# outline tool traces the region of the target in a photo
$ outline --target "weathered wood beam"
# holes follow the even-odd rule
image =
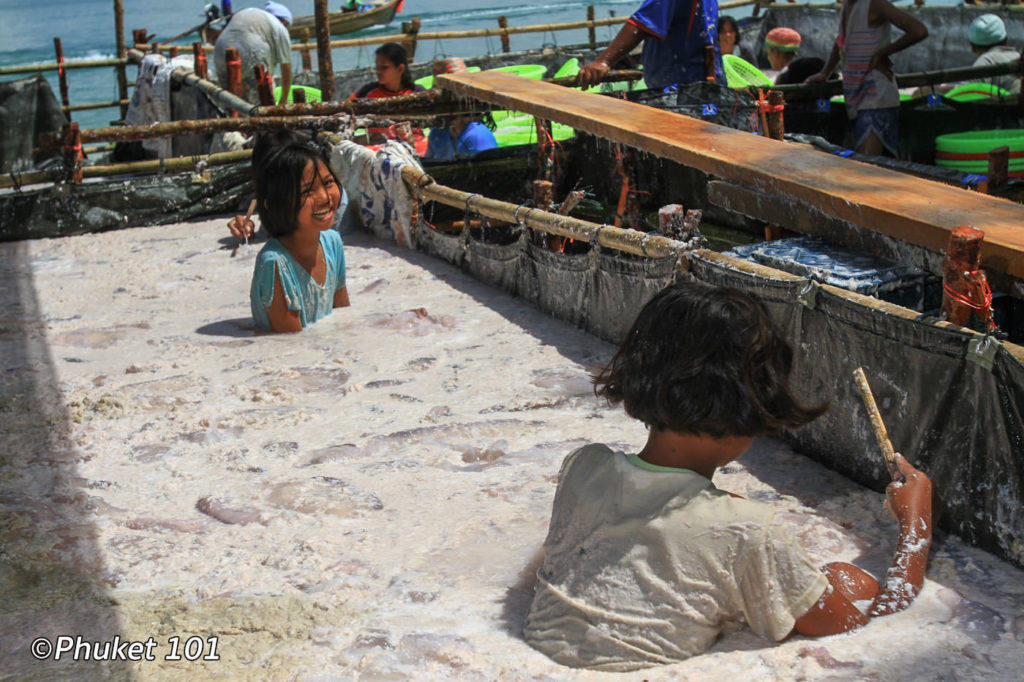
[[[906,240],[937,251],[944,249],[953,228],[964,223],[985,231],[984,266],[1018,277],[1024,276],[1024,238],[1019,227],[1024,221],[1024,206],[879,167],[826,154],[619,99],[577,91],[496,71],[437,75],[434,84],[459,97],[470,97],[572,126],[578,130],[662,157],[720,178],[737,181],[792,200],[796,204],[806,204],[835,217],[899,239]]]

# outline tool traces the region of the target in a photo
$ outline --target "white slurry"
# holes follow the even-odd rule
[[[254,335],[247,300],[255,247],[242,247],[233,258],[224,218],[70,238],[0,245],[2,385],[0,392],[0,507],[7,513],[0,522],[0,674],[54,678],[95,676],[97,663],[35,661],[27,648],[37,636],[80,635],[87,640],[155,640],[155,661],[100,665],[112,677],[148,679],[274,679],[457,680],[600,679],[1017,680],[1024,667],[1024,573],[952,537],[937,536],[925,591],[907,612],[875,620],[861,631],[819,640],[796,637],[775,645],[744,630],[725,636],[703,657],[634,675],[602,675],[561,668],[528,647],[519,635],[562,457],[591,440],[635,450],[645,439],[644,427],[592,397],[588,376],[614,352],[612,346],[488,287],[442,262],[358,235],[345,238],[351,305],[295,335]],[[852,561],[883,577],[896,537],[895,522],[882,507],[883,496],[855,485],[773,440],[764,440],[716,476],[718,486],[783,510],[815,559]],[[172,637],[217,638],[218,661],[165,661]]]

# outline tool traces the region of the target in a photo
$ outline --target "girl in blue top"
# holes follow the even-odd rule
[[[263,225],[271,237],[257,256],[250,292],[251,309],[257,328],[279,332],[295,332],[329,314],[333,308],[350,305],[346,284],[344,252],[340,234],[332,229],[341,198],[341,192],[337,180],[315,146],[293,135],[275,143],[273,136],[262,136],[253,155],[257,162],[254,177],[258,213]]]

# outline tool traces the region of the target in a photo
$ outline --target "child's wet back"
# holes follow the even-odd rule
[[[690,282],[663,289],[643,308],[611,363],[596,380],[598,394],[624,405],[626,412],[649,426],[648,443],[636,454],[617,453],[601,443],[584,446],[568,456],[562,467],[535,592],[523,635],[532,646],[564,665],[617,672],[683,660],[706,650],[720,633],[747,624],[758,634],[777,642],[794,630],[812,637],[840,632],[865,624],[869,618],[907,608],[921,587],[930,539],[930,480],[900,457],[896,458],[906,482],[889,484],[889,503],[900,523],[900,541],[883,590],[873,578],[851,564],[834,563],[819,569],[776,517],[772,506],[734,498],[710,482],[716,469],[740,457],[756,436],[804,425],[828,407],[803,404],[788,386],[793,353],[758,300],[742,292]],[[860,612],[852,602],[875,598],[867,615]]]

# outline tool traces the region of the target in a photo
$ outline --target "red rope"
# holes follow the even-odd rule
[[[947,282],[943,281],[943,290],[949,298],[957,303],[978,311],[988,310],[990,315],[990,310],[992,298],[992,293],[987,280],[983,280],[982,285],[983,285],[984,299],[982,303],[976,303],[966,295],[953,289]],[[967,281],[970,281],[970,275],[976,275],[977,271],[968,273]]]

